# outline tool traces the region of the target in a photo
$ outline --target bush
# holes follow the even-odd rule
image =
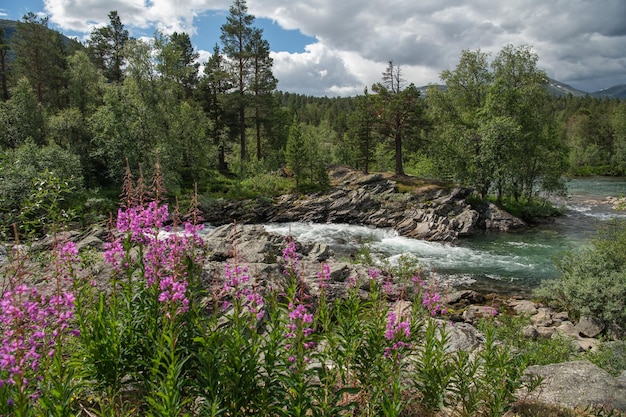
[[[40,204],[41,191],[45,188],[42,182],[46,184],[55,182],[66,191],[65,202],[61,202],[61,208],[67,209],[69,205],[67,200],[82,189],[82,173],[79,157],[55,144],[40,147],[30,140],[17,148],[4,151],[0,151],[0,225],[0,236],[12,235],[11,227],[13,223],[33,220],[27,214],[25,219],[25,206]],[[48,197],[60,199],[60,195],[55,196],[49,193]],[[33,216],[38,214],[33,212]]]
[[[574,251],[569,251],[557,262],[557,266],[561,273],[557,280],[543,282],[536,294],[559,308],[566,309],[578,316],[587,315],[618,324],[626,322],[626,308],[623,297],[626,292],[626,222],[616,220],[603,227],[598,234],[592,241],[592,246]]]

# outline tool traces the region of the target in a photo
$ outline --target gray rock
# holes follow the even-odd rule
[[[499,208],[494,203],[489,203],[487,209],[482,214],[485,229],[489,230],[508,231],[520,230],[527,227],[526,223],[520,219]]]
[[[556,328],[552,327],[541,326],[537,326],[536,329],[537,332],[539,337],[546,338],[550,338],[557,332]]]
[[[532,325],[526,325],[522,330],[523,335],[525,338],[532,339],[537,339],[539,336],[539,332],[538,332],[536,327]]]
[[[626,413],[626,387],[623,380],[612,376],[597,366],[586,361],[578,361],[540,366],[532,366],[526,369],[525,376],[537,375],[543,378],[542,386],[529,394],[530,399],[550,404],[564,406],[569,408],[602,405]]]
[[[473,190],[462,186],[450,189],[440,184],[429,184],[414,192],[398,192],[394,181],[387,179],[381,174],[366,174],[344,167],[333,167],[328,173],[335,187],[327,193],[319,193],[303,196],[294,194],[277,197],[271,202],[254,200],[231,202],[221,200],[213,201],[203,214],[207,222],[218,225],[237,220],[238,223],[287,222],[295,221],[324,223],[328,222],[370,225],[376,227],[393,227],[403,236],[426,240],[452,242],[461,236],[471,235],[478,227],[505,231],[514,230],[526,226],[522,221],[492,205],[485,206],[485,210],[473,210],[465,199]]]
[[[480,318],[487,317],[492,317],[497,315],[497,310],[490,306],[470,305],[463,313],[463,319],[467,322],[472,323]]]
[[[452,326],[447,323],[442,321],[442,326],[445,326],[445,330],[448,338],[448,342],[445,349],[450,352],[461,351],[461,350],[471,352],[477,349],[484,344],[486,340],[484,335],[471,325],[467,323],[456,323]]]
[[[552,325],[553,321],[551,317],[551,311],[547,308],[538,308],[536,314],[532,316],[531,317],[531,321],[536,325],[547,326]]]
[[[518,314],[529,315],[533,315],[537,313],[537,306],[534,302],[527,300],[517,300],[513,299],[508,301],[508,303]]]
[[[482,294],[472,290],[460,290],[448,293],[445,297],[446,297],[445,301],[447,304],[470,303],[480,303],[484,302],[485,298]]]
[[[1,266],[7,262],[8,262],[8,255],[6,247],[4,244],[0,244],[0,266]]]
[[[582,316],[576,326],[577,331],[581,334],[581,336],[594,338],[599,335],[603,332],[605,328],[605,324],[600,320],[590,317],[586,316]]]
[[[565,336],[573,338],[578,338],[579,334],[574,325],[574,324],[568,321],[564,321],[558,326],[556,328],[557,333],[563,336]]]

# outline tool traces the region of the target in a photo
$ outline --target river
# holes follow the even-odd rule
[[[266,230],[292,236],[298,241],[327,243],[339,257],[348,257],[366,244],[374,258],[381,262],[397,263],[398,257],[408,254],[416,257],[427,273],[448,285],[502,293],[527,295],[544,279],[554,279],[559,274],[554,261],[568,249],[575,250],[589,244],[590,239],[602,223],[614,218],[626,218],[626,213],[615,210],[606,200],[607,196],[618,197],[626,195],[626,178],[593,177],[572,179],[568,183],[568,198],[556,199],[554,203],[566,209],[566,215],[556,218],[553,222],[532,227],[525,231],[514,233],[484,233],[460,240],[451,244],[412,239],[399,236],[395,231],[345,224],[315,224],[303,223],[265,224]]]

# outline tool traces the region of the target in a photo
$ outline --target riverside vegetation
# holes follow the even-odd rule
[[[286,239],[281,261],[283,271],[279,288],[264,288],[240,257],[225,265],[224,280],[207,287],[200,278],[205,251],[198,233],[201,227],[195,205],[183,216],[177,208],[170,212],[164,200],[163,182],[156,171],[154,192],[149,194],[141,176],[135,184],[127,171],[124,197],[103,255],[78,251],[74,243],[64,239],[60,224],[47,224],[55,243],[51,252],[38,253],[20,245],[13,246],[9,263],[3,267],[4,289],[1,302],[0,415],[33,416],[264,416],[430,416],[532,416],[617,415],[601,408],[573,411],[537,404],[518,395],[522,386],[531,392],[542,381],[522,377],[528,365],[564,361],[576,357],[570,343],[560,339],[532,341],[521,338],[519,329],[524,319],[500,317],[496,308],[480,325],[486,337],[484,348],[474,353],[447,350],[448,310],[442,303],[441,289],[419,275],[419,266],[409,261],[392,273],[371,267],[365,276],[351,276],[345,283],[345,297],[331,298],[326,291],[331,271],[321,263],[317,283],[319,296],[314,296],[303,279],[295,242]],[[96,256],[102,256],[111,271],[107,282],[97,282],[89,272]],[[612,352],[600,352],[585,357],[619,373],[624,364],[611,363]],[[60,209],[51,205],[50,219],[63,220]],[[60,188],[51,187],[46,191],[56,196]]]

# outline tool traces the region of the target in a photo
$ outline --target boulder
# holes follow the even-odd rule
[[[527,227],[526,223],[520,219],[499,208],[494,203],[489,203],[481,215],[482,221],[486,230],[494,230],[507,232],[510,231],[520,230]]]
[[[580,334],[581,336],[593,338],[599,335],[603,332],[605,328],[605,324],[600,320],[592,317],[586,316],[582,316],[579,321],[576,325],[576,329]]]
[[[537,313],[537,304],[529,300],[519,300],[513,299],[508,301],[509,306],[513,308],[517,314],[528,315],[533,315]]]
[[[532,339],[537,339],[539,336],[539,332],[538,332],[536,327],[532,325],[526,325],[522,330],[523,335],[525,338]]]
[[[0,244],[0,266],[8,262],[8,254],[6,246],[4,244]]]
[[[454,325],[450,325],[446,322],[442,322],[441,326],[445,326],[445,331],[448,338],[448,342],[445,349],[449,352],[464,351],[472,352],[477,349],[486,342],[485,336],[469,323],[455,323]]]
[[[528,367],[525,372],[525,376],[538,376],[543,378],[541,386],[534,391],[528,394],[529,399],[545,403],[572,408],[579,407],[586,407],[600,405],[626,413],[626,386],[623,379],[615,378],[599,367],[587,361],[576,361],[564,363]]]
[[[550,326],[553,322],[550,309],[541,307],[537,309],[537,313],[531,316],[531,320],[533,324],[543,326]]]

